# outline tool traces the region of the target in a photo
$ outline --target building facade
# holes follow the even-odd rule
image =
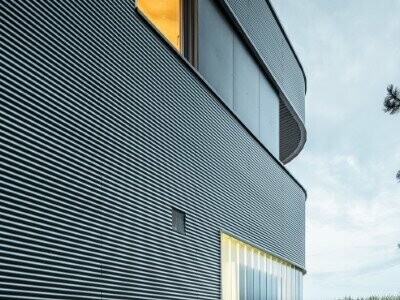
[[[201,0],[19,1],[0,1],[0,116],[0,299],[221,299],[225,300],[302,299],[302,279],[305,272],[305,190],[284,166],[300,152],[306,140],[304,103],[306,80],[302,67],[269,0]]]

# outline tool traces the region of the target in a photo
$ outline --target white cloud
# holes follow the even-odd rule
[[[308,274],[305,279],[305,285],[306,299],[332,299],[336,297],[348,295],[367,295],[378,292],[395,293],[400,292],[400,279],[397,284],[389,285],[387,281],[383,282],[378,281],[380,275],[383,281],[389,273],[394,277],[400,278],[400,249],[396,248],[400,238],[400,189],[395,184],[391,188],[387,188],[393,180],[389,175],[389,171],[385,166],[390,162],[382,161],[375,161],[365,165],[361,164],[356,156],[347,154],[338,154],[332,157],[323,153],[322,154],[305,152],[299,160],[290,167],[303,181],[308,189],[307,212],[307,229],[306,242]],[[363,186],[373,185],[376,193],[362,192]],[[374,280],[369,288],[365,288],[365,280]],[[374,174],[384,174],[388,171],[388,175],[377,179]]]

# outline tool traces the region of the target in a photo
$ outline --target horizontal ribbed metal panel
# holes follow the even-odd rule
[[[0,14],[0,245],[0,299],[220,299],[220,230],[228,231],[304,268],[304,190],[227,109],[193,72],[139,16],[130,0],[110,1],[1,1]],[[186,214],[186,235],[172,230],[171,211],[174,207]]]
[[[271,76],[277,88],[281,91],[284,96],[282,100],[288,107],[284,112],[289,115],[280,115],[284,118],[280,120],[281,141],[280,146],[281,151],[280,156],[281,161],[286,163],[293,159],[301,150],[306,140],[305,121],[305,103],[306,79],[301,65],[295,54],[275,13],[271,5],[268,0],[256,0],[252,1],[234,0],[220,0],[223,5],[230,14],[241,31],[245,39],[250,45],[255,53],[265,66],[269,75]],[[299,127],[295,131],[298,135],[293,137],[293,126]]]
[[[271,73],[274,77],[300,118],[304,124],[305,118],[304,104],[305,88],[305,77],[302,68],[293,51],[286,37],[284,32],[271,7],[268,0],[255,0],[251,1],[235,0],[224,0],[232,10],[238,21],[245,31]]]
[[[288,158],[293,157],[294,150],[301,146],[302,146],[301,141],[301,133],[298,124],[294,119],[288,109],[286,105],[280,100],[279,107],[279,112],[280,116],[279,125],[280,151],[280,157],[283,161],[283,158]]]

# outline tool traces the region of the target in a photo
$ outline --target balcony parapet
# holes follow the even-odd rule
[[[280,21],[269,0],[256,0],[252,1],[232,0],[220,0],[222,6],[226,11],[257,59],[267,75],[271,80],[279,92],[281,101],[280,118],[280,160],[284,163],[291,161],[302,149],[306,141],[305,114],[306,76],[301,63],[290,42]]]

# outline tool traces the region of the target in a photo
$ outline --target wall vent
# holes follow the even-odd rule
[[[172,229],[177,232],[182,233],[184,234],[186,229],[185,226],[186,216],[185,218],[185,213],[179,210],[172,208]]]

